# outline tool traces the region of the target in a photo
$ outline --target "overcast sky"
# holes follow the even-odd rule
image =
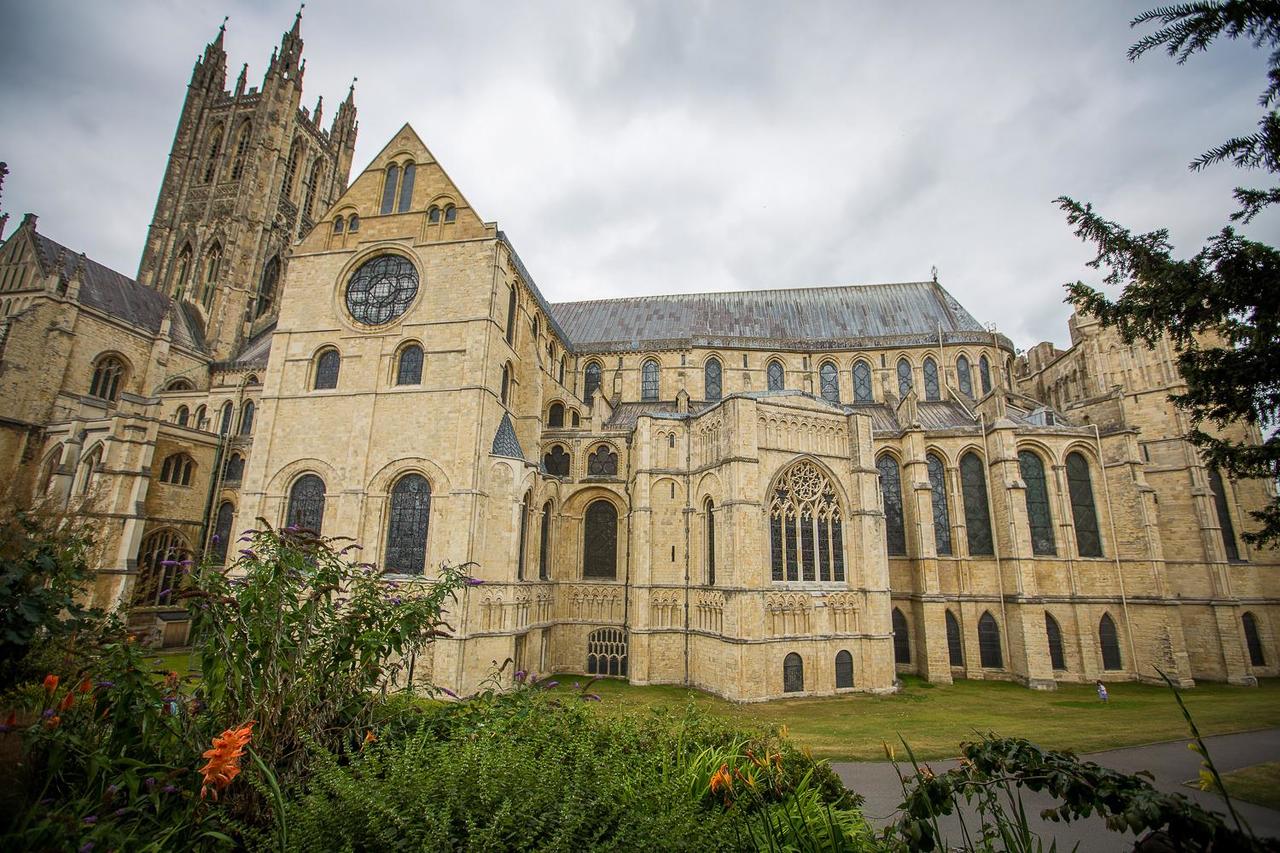
[[[302,19],[307,63],[304,104],[326,97],[326,125],[355,75],[360,128],[353,177],[405,121],[412,123],[482,217],[506,230],[550,301],[646,294],[924,280],[936,265],[941,282],[981,321],[995,324],[1022,348],[1044,339],[1066,342],[1063,282],[1100,277],[1051,200],[1067,193],[1136,230],[1168,226],[1178,247],[1192,253],[1233,211],[1230,189],[1250,177],[1226,167],[1191,175],[1185,165],[1196,153],[1256,126],[1265,68],[1262,52],[1225,42],[1180,68],[1161,53],[1128,63],[1129,18],[1150,2],[994,3],[624,2],[312,2]],[[192,65],[226,14],[230,87],[244,61],[255,86],[297,6],[262,2],[0,2],[0,157],[11,167],[0,208],[11,213],[10,231],[25,211],[37,212],[42,232],[127,274],[134,275]],[[1246,231],[1273,241],[1280,230],[1280,216],[1272,212]]]

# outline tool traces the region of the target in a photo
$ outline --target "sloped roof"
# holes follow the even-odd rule
[[[515,433],[511,419],[509,414],[504,412],[503,417],[494,436],[491,449],[491,455],[520,459],[525,459],[523,450]]]
[[[265,368],[267,364],[273,335],[276,325],[273,321],[255,336],[248,340],[236,354],[222,364],[229,367],[246,367]]]

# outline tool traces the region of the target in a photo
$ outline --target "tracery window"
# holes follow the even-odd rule
[[[874,401],[871,367],[865,360],[859,360],[854,363],[852,371],[854,401],[860,403],[868,403]]]
[[[877,461],[880,478],[880,484],[884,507],[887,553],[892,556],[906,556],[906,543],[900,470],[897,462],[890,454],[884,454]]]
[[[705,401],[717,401],[721,399],[722,393],[722,366],[718,358],[712,357],[704,364],[704,387]]]
[[[951,610],[947,609],[945,613],[945,625],[949,659],[949,666],[954,667],[963,667],[964,663],[962,638],[958,622]]]
[[[1122,670],[1122,661],[1116,625],[1110,614],[1103,614],[1099,624],[1099,638],[1104,670]]]
[[[125,372],[124,363],[114,356],[108,355],[100,358],[95,367],[92,377],[89,392],[90,396],[109,401],[117,400]]]
[[[293,484],[290,490],[286,514],[286,526],[312,531],[318,534],[322,532],[323,521],[326,498],[326,487],[324,481],[315,473],[307,473],[298,478]]]
[[[835,657],[835,687],[838,689],[854,687],[852,655],[846,650],[840,650]]]
[[[584,578],[599,578],[612,579],[616,578],[617,534],[618,516],[613,504],[601,498],[588,505],[584,520],[583,574]]]
[[[527,492],[520,506],[519,532],[517,554],[517,567],[516,576],[517,580],[523,580],[527,555],[527,541],[529,520],[532,513],[531,494]]]
[[[767,388],[772,391],[785,389],[785,370],[781,362],[777,361],[770,361],[767,367]]]
[[[710,587],[715,585],[716,575],[716,552],[714,506],[713,500],[709,497],[704,504],[706,561],[707,569],[707,583]]]
[[[193,253],[189,243],[182,248],[179,254],[174,277],[171,287],[174,300],[181,300],[185,293],[189,280]]]
[[[295,139],[291,146],[285,168],[281,188],[281,196],[287,199],[292,196],[295,182],[300,153],[300,149],[299,142]]]
[[[1051,665],[1054,670],[1067,670],[1063,640],[1060,627],[1056,619],[1046,611],[1045,615],[1047,639],[1051,658]]]
[[[981,667],[986,668],[998,669],[1003,667],[1002,650],[1000,634],[997,622],[989,611],[983,613],[978,622],[978,635]]]
[[[564,407],[561,403],[557,402],[549,406],[548,415],[548,428],[562,428],[564,425],[564,419],[565,411]]]
[[[1026,506],[1034,554],[1038,556],[1049,556],[1056,555],[1056,545],[1043,463],[1038,455],[1028,450],[1022,450],[1018,455],[1021,475],[1026,487],[1025,492]]]
[[[843,544],[842,511],[833,483],[812,461],[801,460],[790,467],[777,481],[769,505],[771,546],[771,575],[773,581],[804,581],[843,582],[845,578]]]
[[[964,355],[960,355],[957,359],[956,365],[958,386],[961,393],[972,399],[973,397],[973,388],[971,366],[968,358]]]
[[[172,594],[180,576],[180,562],[190,558],[190,551],[184,538],[175,531],[166,529],[154,532],[145,539],[140,554],[140,579],[135,595],[135,602],[141,606],[170,604],[172,600]]]
[[[906,397],[911,391],[913,387],[912,370],[910,363],[904,357],[897,362],[898,393],[900,397]]]
[[[211,543],[212,553],[216,564],[220,566],[225,564],[230,542],[235,506],[229,501],[224,501],[219,507],[216,518],[214,530],[214,538]]]
[[[627,676],[628,642],[625,630],[620,628],[600,628],[588,634],[586,670],[588,674],[604,676]]]
[[[265,264],[258,292],[256,316],[261,317],[269,311],[273,305],[280,274],[280,261],[278,256],[274,256]]]
[[[994,544],[991,529],[989,507],[983,462],[974,452],[970,451],[961,456],[960,465],[962,497],[965,516],[968,549],[971,556],[988,556],[994,554]]]
[[[248,400],[244,404],[241,411],[240,428],[239,433],[243,436],[247,436],[252,434],[253,425],[255,413],[255,405],[252,400]]]
[[[231,401],[228,401],[223,404],[221,411],[219,430],[219,435],[225,436],[229,434],[233,421],[234,408]]]
[[[923,373],[925,397],[926,401],[939,401],[941,398],[941,388],[939,378],[937,365],[932,357],[926,357],[923,364]]]
[[[505,331],[505,339],[509,345],[514,344],[515,323],[517,304],[517,297],[516,290],[513,286],[509,288],[509,294],[507,315]]]
[[[336,388],[338,383],[341,359],[337,350],[330,348],[321,352],[317,359],[316,363],[313,388],[319,390]]]
[[[1231,515],[1228,507],[1224,483],[1220,473],[1217,468],[1209,468],[1208,477],[1220,526],[1221,535],[1227,559],[1233,562],[1237,562],[1241,559]]]
[[[312,216],[315,200],[321,179],[320,173],[324,162],[318,157],[314,162],[306,180],[303,208],[303,215],[308,218]],[[300,236],[306,232],[300,231]]]
[[[231,176],[231,180],[239,180],[243,172],[251,134],[251,123],[247,121],[243,123],[237,144]]]
[[[571,457],[561,446],[556,445],[545,454],[543,460],[543,470],[547,475],[565,477],[569,476]]]
[[[1265,666],[1266,662],[1256,617],[1252,612],[1245,611],[1242,615],[1242,625],[1250,658],[1251,665],[1257,667]]]
[[[618,456],[609,445],[600,444],[593,453],[588,454],[588,476],[616,476],[618,471]]]
[[[586,403],[590,404],[596,392],[600,389],[601,381],[601,367],[599,363],[592,361],[587,364],[584,371],[584,387],[583,398]]]
[[[223,480],[229,483],[235,483],[241,481],[243,477],[244,467],[244,457],[237,453],[233,453],[228,457],[223,470]]]
[[[419,287],[419,273],[407,258],[397,254],[384,254],[363,263],[354,273],[348,283],[345,296],[346,307],[353,318],[360,323],[373,326],[385,324],[403,315],[413,301]]]
[[[399,479],[391,491],[385,569],[389,572],[407,574],[422,574],[424,570],[431,496],[431,486],[424,476],[411,472]]]
[[[803,662],[801,656],[793,652],[786,655],[783,665],[783,692],[789,693],[796,692],[803,692],[804,688]]]
[[[397,212],[405,212],[410,211],[416,170],[416,165],[412,162],[407,162],[403,168],[403,175],[401,182]]]
[[[177,485],[187,486],[191,484],[191,478],[194,467],[194,463],[190,456],[183,453],[174,453],[167,457],[163,463],[160,478],[161,482]]]
[[[386,169],[380,213],[384,215],[392,213],[399,176],[399,164],[391,163]]]
[[[896,607],[892,611],[891,618],[893,637],[895,664],[909,665],[911,661],[909,628],[904,615],[900,609]]]
[[[1089,467],[1083,455],[1078,452],[1071,452],[1066,459],[1066,471],[1079,557],[1101,557],[1103,554]]]
[[[206,184],[212,182],[216,173],[219,154],[220,154],[223,130],[220,124],[213,129],[210,135],[209,150],[203,180]]]
[[[839,403],[840,397],[837,368],[832,362],[823,362],[819,369],[820,389],[820,395],[829,402]]]
[[[938,555],[947,556],[952,555],[952,542],[944,462],[936,454],[930,453],[927,457],[927,469],[931,489],[936,550]]]
[[[416,344],[411,344],[402,348],[398,359],[396,381],[397,386],[421,384],[424,358],[423,348]]]
[[[549,561],[552,513],[552,503],[549,501],[544,504],[542,511],[539,550],[539,580],[549,580]]]
[[[992,382],[989,358],[984,353],[979,360],[979,370],[981,386],[981,390],[984,395],[990,393],[992,389]]]
[[[642,366],[641,397],[642,401],[657,401],[659,397],[659,362],[653,358],[644,362]]]
[[[201,296],[201,302],[207,310],[211,305],[216,286],[219,273],[221,255],[221,247],[215,243],[206,255],[204,265],[204,281]]]

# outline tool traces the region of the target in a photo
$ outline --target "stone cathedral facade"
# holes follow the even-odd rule
[[[357,127],[353,92],[323,129],[321,107],[302,108],[302,41],[298,19],[271,58],[261,88],[227,87],[222,31],[196,64],[136,279],[110,270],[46,237],[30,214],[0,246],[0,462],[10,483],[95,518],[103,543],[96,602],[127,607],[135,630],[159,645],[186,642],[185,614],[169,600],[170,558],[195,555],[229,563],[227,543],[258,517],[359,539],[365,557],[401,583],[429,583],[441,562],[474,562],[483,585],[466,589],[450,619],[457,633],[414,664],[414,676],[468,692],[510,657],[520,669],[622,676],[636,683],[688,684],[740,701],[893,689],[896,676],[1013,680],[1040,689],[1075,680],[1152,678],[1158,666],[1188,685],[1199,679],[1244,683],[1280,673],[1280,559],[1240,538],[1275,484],[1221,477],[1181,438],[1188,426],[1167,398],[1180,384],[1170,348],[1127,347],[1087,317],[1072,317],[1068,350],[1042,343],[1021,357],[934,281],[550,303],[498,225],[481,217],[407,124],[354,180],[348,180]]]

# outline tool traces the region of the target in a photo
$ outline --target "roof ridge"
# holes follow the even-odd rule
[[[644,299],[676,299],[686,297],[732,295],[738,296],[755,294],[778,293],[794,293],[808,291],[828,291],[865,289],[911,285],[916,286],[932,286],[936,283],[930,281],[903,281],[899,282],[883,282],[837,285],[813,285],[798,287],[765,288],[750,290],[701,291],[685,293],[651,294],[558,302],[551,302],[552,306],[582,305],[612,302],[632,301]]]

